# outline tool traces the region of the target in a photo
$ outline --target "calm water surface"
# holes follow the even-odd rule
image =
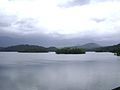
[[[120,57],[113,55],[115,54],[109,53],[99,53],[89,52],[85,54],[77,55],[63,55],[65,54],[58,55],[54,53],[19,53],[15,52],[11,53],[5,52],[0,52],[0,90],[110,90],[113,88],[120,86]]]

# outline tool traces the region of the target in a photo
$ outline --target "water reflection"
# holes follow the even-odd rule
[[[10,53],[0,53],[0,63],[1,61],[0,68],[0,90],[111,90],[111,89],[120,85],[120,58],[110,53],[102,53],[98,54],[94,53],[89,53],[85,55],[65,55],[45,54],[28,54]]]

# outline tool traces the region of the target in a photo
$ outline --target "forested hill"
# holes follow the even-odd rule
[[[116,44],[118,45],[109,46],[97,48],[91,50],[91,51],[100,52],[111,52],[118,56],[120,56],[120,44]]]
[[[14,45],[16,46],[11,46],[3,48],[0,49],[0,51],[1,51],[13,52],[11,51],[15,52],[13,51],[20,52],[48,52],[48,49],[44,47],[35,45]]]
[[[97,48],[92,51],[101,52],[115,52],[119,50],[120,50],[120,44],[116,44],[118,45],[109,46]]]

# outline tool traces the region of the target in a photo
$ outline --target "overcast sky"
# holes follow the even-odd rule
[[[86,43],[91,41],[107,45],[112,44],[120,43],[120,0],[0,0],[0,37],[10,37],[14,38],[19,37],[33,37],[35,36],[46,39],[48,38],[55,39],[72,40],[76,40],[76,44],[78,44],[79,40],[82,41],[86,40],[85,44]]]

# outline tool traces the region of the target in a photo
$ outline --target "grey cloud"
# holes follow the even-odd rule
[[[16,21],[16,17],[14,16],[9,16],[4,14],[0,12],[0,37],[2,35],[6,35],[12,31],[12,27],[11,29],[12,23],[14,23]]]
[[[30,31],[36,31],[38,28],[35,26],[37,22],[36,20],[29,18],[22,19],[18,18],[16,17],[18,16],[11,15],[7,15],[1,12],[0,13],[0,33],[1,35],[13,32],[17,34],[18,32],[20,34],[29,32]]]
[[[17,21],[12,25],[14,26],[18,27],[16,28],[23,31],[24,32],[29,31],[33,31],[39,29],[37,28],[36,27],[37,21],[33,19],[30,18],[26,19],[22,19]]]
[[[0,15],[0,27],[6,27],[11,26],[12,22],[14,21],[12,16],[2,15]],[[1,14],[1,13],[0,12],[0,14]]]
[[[66,7],[79,6],[80,6],[92,3],[93,2],[100,2],[113,1],[113,2],[116,1],[120,1],[118,0],[71,0],[73,1],[68,1],[67,4],[66,4],[62,6]]]
[[[27,19],[18,20],[15,24],[17,24],[21,26],[27,26],[32,28],[33,26],[36,22],[34,19],[29,18]]]
[[[107,19],[102,18],[104,19],[92,18],[94,19],[90,19],[96,22],[97,23],[103,22]]]
[[[19,44],[31,44],[38,45],[47,46],[45,47],[50,46],[54,46],[61,47],[64,46],[62,47],[66,46],[69,46],[80,45],[91,41],[92,42],[94,41],[89,39],[84,38],[80,39],[80,38],[64,39],[56,38],[52,37],[49,35],[41,35],[37,36],[33,35],[35,36],[30,36],[26,37],[26,36],[19,37],[15,37],[1,36],[0,39],[0,46],[7,46]]]
[[[120,33],[116,33],[116,34],[112,36],[110,35],[106,36],[102,36],[92,35],[92,36],[88,34],[89,35],[85,35],[82,37],[70,38],[72,39],[68,38],[67,39],[65,38],[61,35],[57,36],[59,37],[54,37],[50,34],[41,34],[37,35],[35,34],[31,35],[15,36],[11,36],[7,34],[5,35],[7,36],[1,36],[0,39],[0,46],[7,46],[19,44],[31,44],[44,46],[48,47],[49,46],[54,46],[61,47],[68,46],[81,45],[86,43],[90,43],[92,42],[97,43],[101,45],[109,45],[116,44],[120,43],[119,41],[119,37]],[[62,37],[64,38],[61,38]]]
[[[11,25],[9,23],[1,22],[0,23],[0,27],[7,27]]]
[[[90,3],[90,0],[72,0],[74,1],[69,1],[65,4],[63,5],[59,5],[62,7],[69,7],[81,5],[85,5]]]
[[[71,6],[78,5],[82,5],[89,4],[90,0],[75,0],[71,2],[69,2],[69,5],[73,5]]]
[[[118,0],[92,0],[90,1],[100,2],[111,1],[120,1]]]

